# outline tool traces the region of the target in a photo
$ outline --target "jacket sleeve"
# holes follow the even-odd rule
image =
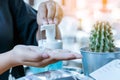
[[[32,7],[27,4],[22,0],[9,0],[9,4],[11,13],[13,19],[14,29],[14,34],[15,40],[17,43],[18,44],[33,45],[37,45],[36,36],[36,34],[38,27],[36,20],[36,15],[37,11],[35,11]]]

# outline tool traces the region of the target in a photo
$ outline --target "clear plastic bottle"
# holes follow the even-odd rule
[[[44,36],[42,35],[42,31],[45,30],[46,39],[42,39],[42,38],[38,41],[39,47],[43,49],[43,52],[45,48],[54,49],[62,49],[62,41],[61,40],[57,40],[55,39],[56,33],[55,29],[56,31],[55,27],[56,28],[55,24],[50,24],[48,25],[42,25],[40,30],[41,32],[40,31],[41,36],[40,37]],[[51,64],[43,68],[39,68],[31,67],[30,68],[33,73],[46,72],[44,71],[54,70],[61,69],[63,65],[62,62],[63,61],[59,61],[53,64]]]

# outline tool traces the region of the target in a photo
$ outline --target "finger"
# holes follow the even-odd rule
[[[56,61],[52,59],[45,59],[39,62],[24,62],[24,65],[32,66],[39,67],[44,67],[52,63],[55,63]]]
[[[47,8],[45,3],[43,3],[45,2],[41,3],[38,9],[37,17],[37,21],[39,25],[45,24],[49,23],[47,21]]]
[[[57,52],[61,53],[62,51],[62,53],[74,55],[76,59],[78,59],[82,58],[82,55],[79,53],[74,52],[69,50],[62,50],[58,49]]]
[[[55,2],[51,1],[48,1],[47,6],[48,13],[47,16],[49,24],[52,24],[53,22],[56,10],[56,7]]]
[[[56,5],[56,11],[54,19],[54,22],[56,25],[59,24],[63,16],[63,12],[60,6],[58,5]]]
[[[41,63],[37,62],[24,62],[24,65],[37,67],[41,67],[45,65],[41,65]]]
[[[47,52],[52,51],[52,49],[46,48],[43,49],[43,48],[36,46],[28,46],[28,47],[31,51],[36,52],[40,54],[49,53]]]
[[[37,22],[39,26],[44,25],[44,24],[47,25],[48,23],[47,18],[39,18],[39,20],[37,16]],[[37,15],[38,15],[38,14],[37,13]]]
[[[24,57],[28,58],[23,61],[25,62],[29,62],[27,61],[35,62],[40,61],[44,59],[49,58],[49,55],[43,52],[44,51],[39,48],[40,47],[34,46],[28,46],[27,50],[28,48],[27,53],[31,54],[27,56]]]
[[[51,49],[46,49],[48,48],[44,49],[44,50],[39,47],[35,46],[29,46],[30,49],[34,52],[42,56],[40,57],[43,59],[49,58],[49,57],[48,53],[47,55],[48,51],[51,51]],[[46,53],[46,51],[47,51],[47,52]]]
[[[80,54],[66,50],[56,50],[52,51],[49,55],[51,56],[49,57],[57,60],[65,60],[78,59],[82,58],[82,56]]]
[[[25,58],[23,62],[38,62],[43,60],[44,58],[43,59],[42,55],[37,54],[36,56],[35,52],[33,56],[33,53],[29,53],[31,54],[27,56],[29,57],[26,57],[26,60]]]
[[[42,61],[41,62],[40,64],[39,62],[39,66],[44,67],[50,64],[57,62],[59,60],[57,60],[50,58],[49,59],[45,59]]]
[[[50,56],[53,56],[47,59],[43,59],[45,60],[41,61],[41,65],[47,66],[46,65],[54,63],[61,60],[67,60],[78,59],[82,57],[81,55],[77,53],[72,53],[74,52],[70,53],[72,51],[65,51],[63,54],[61,53],[56,54],[58,53],[52,53],[52,55]],[[49,54],[51,54],[50,52]],[[63,53],[63,50],[62,51]],[[65,52],[66,52],[66,53],[65,54]],[[68,52],[68,53],[67,54],[67,52]]]

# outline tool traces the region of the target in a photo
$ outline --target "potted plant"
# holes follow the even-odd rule
[[[116,58],[119,58],[120,56],[119,48],[116,48],[114,44],[113,33],[112,34],[112,29],[109,23],[107,22],[97,22],[94,26],[91,32],[89,40],[90,40],[89,43],[89,47],[80,48],[82,49],[80,50],[83,57],[82,59],[83,69],[85,75],[89,76],[90,73],[96,70],[102,66],[106,64],[112,60]]]

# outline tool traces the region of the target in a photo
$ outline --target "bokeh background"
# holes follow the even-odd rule
[[[59,25],[61,31],[63,43],[64,44],[63,47],[64,49],[68,49],[72,51],[74,51],[80,53],[80,48],[83,47],[88,46],[89,42],[89,35],[91,30],[93,26],[96,22],[97,21],[108,21],[112,27],[113,32],[115,40],[114,42],[117,47],[120,47],[120,4],[120,0],[53,0],[55,1],[62,7],[64,14],[64,16],[60,24]],[[38,7],[41,2],[48,1],[46,0],[24,0],[27,4],[31,5],[34,9],[38,10]],[[67,66],[69,66],[81,68],[81,61],[80,59],[78,60],[72,60],[67,62],[66,61],[64,65]]]

